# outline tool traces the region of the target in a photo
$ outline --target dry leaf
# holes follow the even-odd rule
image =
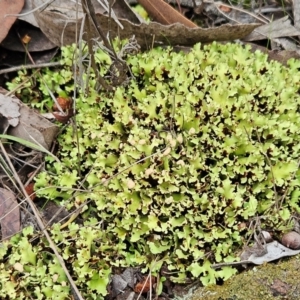
[[[135,278],[135,272],[134,268],[126,268],[126,269],[121,275],[121,276],[127,283],[127,285],[133,289],[134,288]]]
[[[233,40],[243,38],[253,31],[259,24],[225,25],[219,27],[206,29],[198,28],[188,28],[181,24],[174,24],[166,26],[153,22],[149,24],[141,23],[133,23],[124,19],[118,19],[122,26],[122,30],[115,21],[111,20],[105,15],[98,13],[96,15],[99,25],[105,34],[109,34],[111,38],[118,36],[122,39],[134,36],[139,44],[144,48],[148,48],[152,46],[153,42],[158,43],[164,43],[168,45],[192,45],[198,42],[225,41]],[[67,13],[56,4],[55,8],[50,5],[43,11],[37,11],[35,15],[41,29],[50,40],[55,44],[59,46],[66,45],[74,43],[77,32],[76,27],[80,28],[83,14],[78,11],[79,20],[76,21],[76,6],[71,7],[71,2]],[[91,34],[97,38],[97,33],[94,27],[92,27]]]
[[[53,110],[56,111],[60,111],[59,107],[57,106],[59,105],[62,110],[65,111],[70,110],[72,107],[72,100],[71,98],[59,97],[56,99],[58,105],[55,104],[54,103]]]
[[[127,286],[127,283],[120,275],[116,274],[112,276],[112,293],[114,297],[118,295],[119,294],[124,291]]]
[[[0,134],[4,132],[2,126],[5,121],[8,129],[7,134],[24,140],[37,145],[42,146],[48,150],[50,147],[59,130],[58,126],[52,123],[22,103],[19,99],[14,96],[10,97],[4,95],[7,91],[1,87],[0,92]]]
[[[144,8],[152,18],[154,20],[162,24],[167,25],[171,24],[178,23],[182,24],[189,28],[197,28],[198,26],[186,18],[167,3],[162,0],[138,0],[138,1]]]
[[[26,0],[22,10],[20,13],[23,16],[19,16],[18,19],[21,20],[25,21],[36,27],[38,27],[38,25],[32,12],[31,14],[32,9],[33,11],[32,1],[30,0]]]
[[[253,53],[257,50],[258,50],[268,55],[268,61],[275,60],[286,66],[287,65],[287,61],[292,58],[299,59],[300,59],[300,53],[299,53],[296,51],[289,51],[285,50],[279,51],[269,50],[264,47],[252,43],[248,43],[251,45],[251,50]]]
[[[271,23],[264,25],[261,26],[256,29],[250,34],[243,39],[246,41],[254,41],[266,39],[270,39],[270,40],[281,37],[298,36],[300,35],[300,30],[291,25],[291,21],[288,16],[279,19],[271,22]]]
[[[6,123],[7,125],[5,127],[11,126],[16,127],[19,123],[20,112],[19,103],[18,99],[0,94],[0,116],[2,116],[5,120],[6,118]],[[3,123],[1,124],[1,128],[2,130]]]
[[[36,195],[34,191],[34,183],[29,183],[31,184],[28,184],[25,188],[26,191],[32,201],[34,201],[34,200],[36,197]]]
[[[157,279],[153,276],[151,276],[151,279],[149,276],[145,276],[142,282],[137,283],[134,289],[135,292],[138,293],[147,293],[152,289],[154,284],[155,284],[156,280]]]
[[[15,15],[19,13],[24,5],[24,0],[0,0],[0,25],[1,23],[0,32],[0,43],[2,42],[7,35],[11,27],[14,23],[17,17]]]
[[[6,38],[2,41],[1,45],[6,49],[15,51],[24,52],[28,51],[32,53],[35,52],[39,52],[48,50],[52,49],[56,47],[44,34],[40,29],[35,27],[24,21],[18,20],[13,26],[13,30],[10,31]],[[27,36],[31,39],[29,41],[23,38]],[[26,49],[22,43],[26,44]]]
[[[59,130],[58,126],[52,123],[33,110],[28,107],[18,100],[19,101],[20,111],[19,123],[18,126],[9,128],[8,134],[22,139],[43,147],[49,150],[51,145]]]
[[[20,215],[19,206],[14,194],[10,191],[3,188],[0,188],[0,220],[2,237],[2,241],[12,236],[18,232],[20,231]]]
[[[68,123],[68,122],[73,115],[73,114],[70,110],[69,113],[66,113],[58,111],[54,111],[52,114],[58,122],[65,124]]]
[[[264,264],[262,263],[273,261],[283,257],[290,256],[292,256],[300,253],[300,250],[293,250],[286,247],[276,241],[272,241],[274,242],[268,243],[266,245],[266,254],[260,256],[253,252],[247,260],[257,265]]]

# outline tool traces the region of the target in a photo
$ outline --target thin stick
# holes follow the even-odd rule
[[[8,73],[22,70],[26,69],[35,69],[47,67],[51,67],[60,66],[62,65],[61,62],[51,62],[49,63],[34,64],[30,65],[23,65],[15,67],[8,68],[6,69],[0,70],[0,74],[4,74]]]
[[[93,17],[91,10],[92,9],[93,10],[93,7],[89,0],[82,0],[82,5],[84,12],[87,16],[86,18],[87,34],[88,38],[87,42],[90,56],[91,58],[91,64],[94,71],[97,77],[97,80],[100,85],[107,91],[112,91],[112,87],[108,84],[100,74],[96,64],[92,43],[91,22],[92,21],[97,30],[101,37],[105,45],[108,45],[109,50],[111,48],[108,42],[101,30],[99,32],[99,29],[95,23]],[[91,21],[90,19],[89,17],[91,17]]]

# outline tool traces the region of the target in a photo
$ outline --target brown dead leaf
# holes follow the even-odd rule
[[[2,42],[7,35],[11,27],[14,23],[17,17],[16,16],[12,16],[10,15],[15,15],[19,13],[24,5],[24,0],[0,0],[0,25],[1,23],[0,30],[0,42]]]
[[[72,108],[72,99],[69,98],[59,97],[56,100],[56,102],[53,107],[53,111],[52,114],[55,118],[58,121],[64,124],[66,124],[74,114]]]
[[[144,276],[142,281],[136,284],[134,290],[137,293],[148,293],[153,287],[153,286],[156,282],[156,278],[154,276],[148,277],[150,276]]]
[[[34,191],[34,183],[29,183],[31,184],[28,184],[25,188],[26,191],[32,201],[34,201],[34,200],[36,197],[36,195]]]
[[[17,202],[14,194],[10,191],[3,188],[0,188],[0,220],[2,237],[2,241],[14,235],[15,234],[20,231],[20,214],[18,202]]]
[[[141,23],[133,23],[124,19],[118,19],[123,28],[121,28],[115,21],[110,20],[108,16],[98,13],[96,15],[98,23],[105,35],[109,33],[111,39],[117,36],[122,39],[134,36],[141,47],[148,48],[152,46],[153,41],[156,43],[164,43],[168,45],[185,45],[189,46],[198,42],[227,41],[243,38],[253,31],[260,24],[226,25],[214,28],[205,29],[199,28],[190,28],[178,23],[166,26],[155,22],[149,24]],[[70,3],[67,14],[63,9],[56,5],[55,8],[50,5],[42,11],[35,12],[35,15],[41,29],[50,40],[55,44],[59,46],[71,44],[75,42],[78,29],[81,25],[83,15],[80,11],[76,14],[76,7]],[[92,28],[92,34],[95,38],[98,36],[95,28]],[[82,37],[86,40],[86,35]],[[77,14],[79,19],[76,21]]]
[[[281,244],[277,241],[272,241],[274,242],[267,243],[264,250],[265,254],[261,255],[261,253],[256,252],[256,245],[249,249],[246,249],[241,255],[241,260],[246,260],[254,264],[259,265],[264,263],[273,261],[283,257],[296,255],[300,253],[300,250],[293,250],[288,248]]]
[[[52,112],[52,114],[58,122],[59,122],[63,124],[69,123],[68,122],[73,115],[73,113],[70,109],[69,113],[59,112],[61,111],[56,111]]]
[[[162,0],[138,0],[138,1],[144,8],[153,19],[154,20],[162,24],[167,25],[178,23],[182,24],[189,28],[197,28],[198,26],[186,18],[167,3]]]
[[[57,104],[55,103],[53,107],[53,110],[56,111],[60,111],[60,109],[64,111],[66,111],[72,109],[72,99],[70,98],[62,97],[58,97],[57,99],[56,97]]]

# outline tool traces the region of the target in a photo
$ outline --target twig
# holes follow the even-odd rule
[[[92,2],[91,4],[91,0],[83,0],[86,6],[85,8],[88,12],[88,17],[89,15],[93,23],[106,48],[110,50],[113,53],[114,59],[117,59],[117,56],[112,46],[109,42],[97,21],[95,12]],[[83,6],[84,8],[84,5]]]
[[[35,8],[22,14],[7,14],[4,16],[5,18],[11,16],[17,17],[21,17],[32,14],[34,12],[40,9],[41,8],[49,6],[53,1],[54,3],[54,0],[50,0],[48,1],[44,3],[43,3]]]
[[[106,38],[94,19],[92,18],[95,18],[95,14],[94,9],[90,1],[88,0],[82,0],[82,5],[84,12],[87,16],[86,19],[87,30],[87,34],[88,38],[87,41],[89,52],[91,59],[91,64],[94,71],[97,77],[98,82],[105,90],[109,91],[113,90],[111,86],[107,84],[103,77],[101,76],[99,71],[97,67],[94,55],[93,47],[92,43],[91,24],[89,16],[90,16],[93,23],[97,30],[105,45],[108,49],[112,48],[108,42]]]
[[[47,67],[51,67],[60,66],[62,65],[61,62],[52,62],[48,63],[35,64],[29,65],[23,65],[15,67],[8,68],[6,69],[0,70],[0,74],[4,74],[17,71],[31,69],[35,69]]]
[[[281,7],[264,7],[266,8],[256,9],[253,11],[258,14],[271,13],[281,12],[290,11],[293,9],[290,7],[284,9]]]

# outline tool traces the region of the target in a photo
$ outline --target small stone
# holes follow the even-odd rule
[[[290,232],[285,234],[284,234],[282,238],[282,244],[288,248],[296,250],[296,249],[300,249],[300,236],[297,232],[293,231]]]
[[[266,243],[269,243],[273,241],[273,239],[271,235],[268,231],[262,231],[262,234],[264,238]]]

